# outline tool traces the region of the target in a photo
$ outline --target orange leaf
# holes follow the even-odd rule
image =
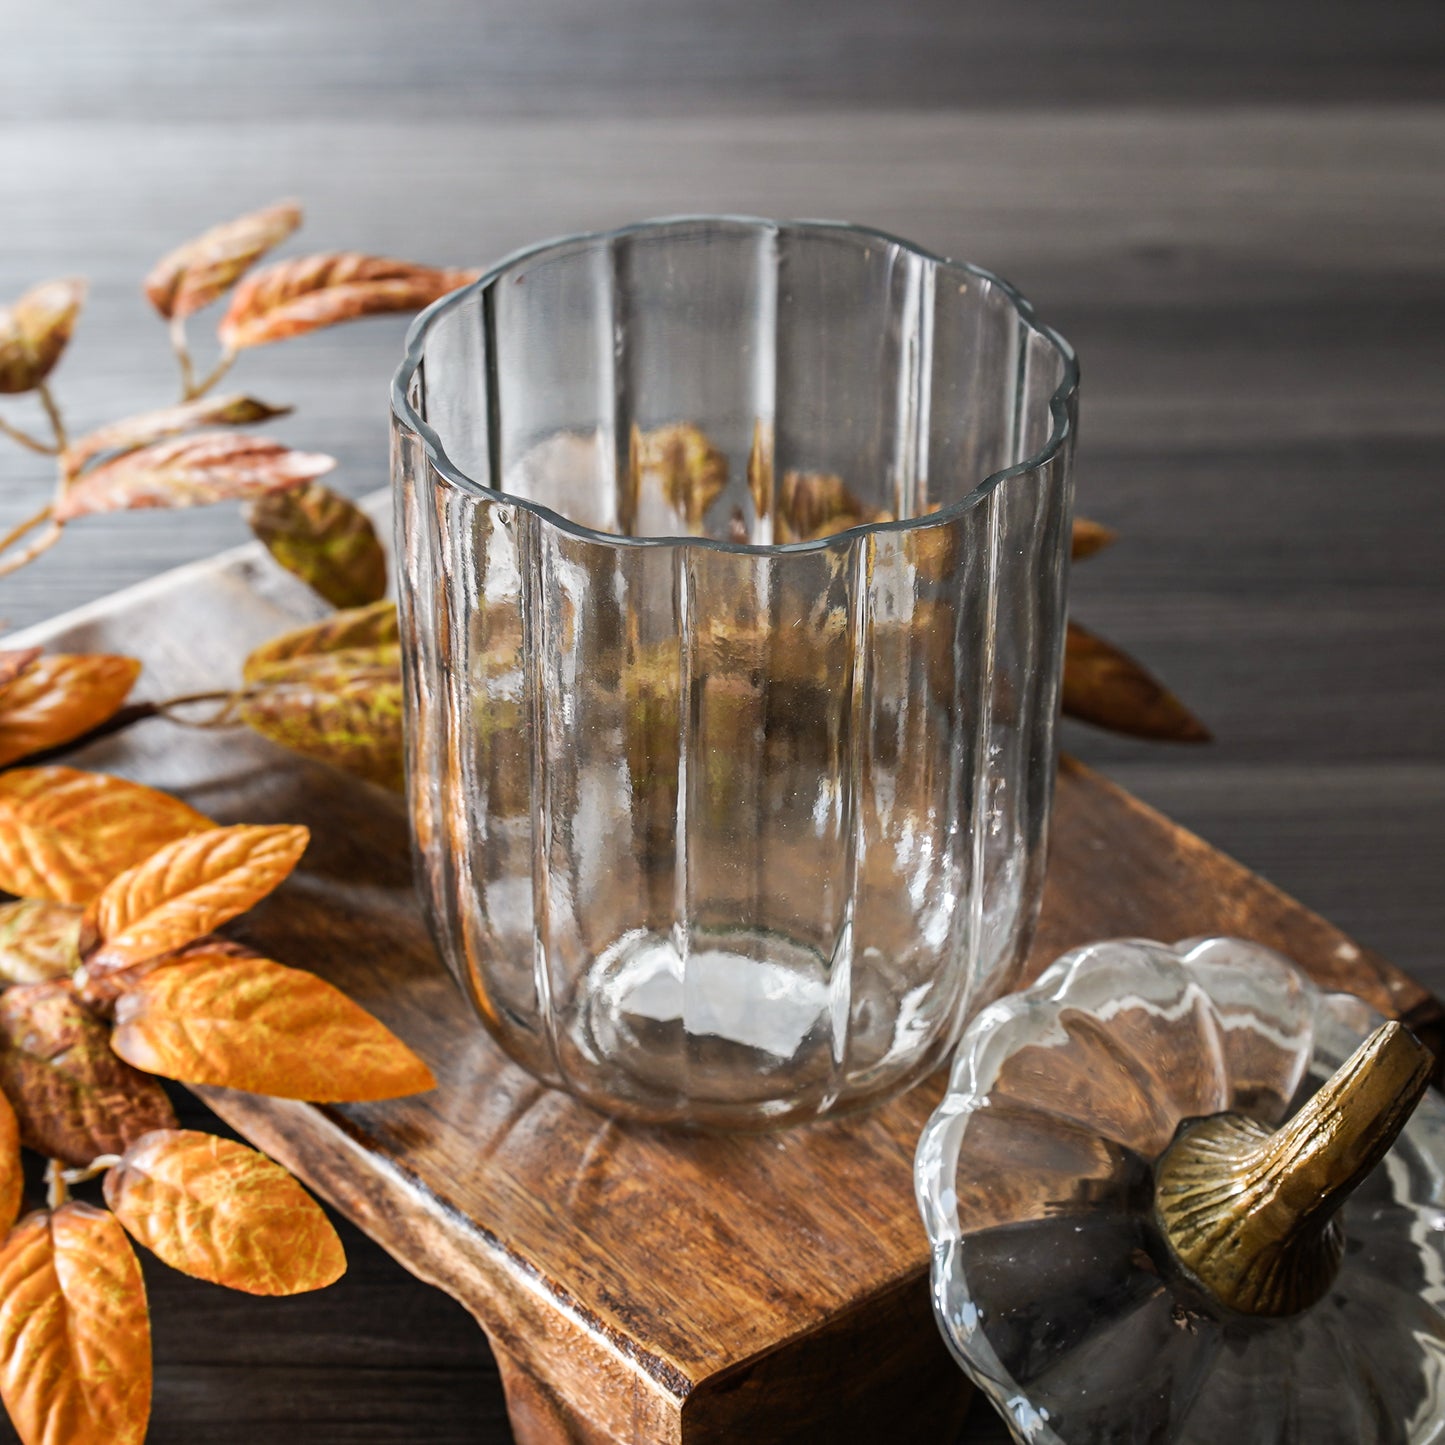
[[[1089,557],[1109,546],[1117,539],[1117,533],[1112,529],[1083,517],[1075,517],[1072,524],[1071,557],[1076,561]]]
[[[18,1217],[23,1198],[24,1183],[23,1168],[20,1152],[20,1132],[18,1120],[13,1108],[4,1094],[0,1092],[0,1240],[8,1233]]]
[[[268,894],[291,873],[307,845],[310,833],[304,826],[239,826],[212,829],[172,842],[112,880],[87,909],[84,937],[98,942],[84,951],[88,973],[101,975],[171,952],[241,913]]]
[[[117,777],[60,766],[14,769],[0,774],[0,889],[22,897],[84,905],[97,895],[117,874],[150,856],[165,843],[215,826],[212,821],[172,796]]]
[[[219,327],[220,342],[229,352],[249,348],[377,313],[415,311],[480,276],[478,271],[429,267],[392,259],[349,252],[319,254],[276,263],[255,274],[238,288]]]
[[[26,900],[0,906],[0,989],[16,984],[32,983],[70,976],[79,965],[79,945],[82,910],[65,904],[35,900]]]
[[[217,398],[205,398],[184,404],[134,415],[95,430],[73,443],[62,455],[61,462],[67,474],[73,476],[90,460],[101,453],[130,451],[141,446],[203,426],[241,426],[269,420],[288,414],[293,408],[272,406],[243,394],[233,394]]]
[[[153,1129],[175,1126],[175,1117],[164,1090],[152,1079],[130,1067],[111,1051],[108,1027],[83,1004],[69,979],[9,987],[0,997],[0,1085],[16,1111],[23,1143],[41,1153],[83,1167],[100,1155],[121,1152],[130,1142]]]
[[[292,202],[283,202],[218,225],[170,252],[152,270],[144,284],[144,293],[164,318],[185,317],[211,303],[231,287],[253,263],[295,231],[303,219],[300,207]]]
[[[37,647],[4,651],[0,651],[0,693],[22,674],[41,654],[41,649]]]
[[[400,641],[396,603],[380,601],[369,606],[338,612],[319,621],[278,635],[255,649],[244,662],[243,676],[248,683],[254,681],[273,664],[295,657],[395,644]]]
[[[172,1268],[216,1284],[258,1295],[292,1295],[323,1288],[341,1277],[346,1267],[343,1245],[322,1209],[285,1169],[254,1150],[207,1133],[185,1130],[156,1131],[135,1142],[104,1178],[105,1200],[128,1231]]]
[[[191,957],[148,973],[118,998],[113,1048],[124,1058],[144,1070],[180,1080],[316,1102],[352,1102],[389,1098],[432,1089],[436,1081],[424,1063],[381,1023],[336,988],[312,974],[268,960],[221,955]]]
[[[123,1229],[111,1214],[83,1203],[71,1202],[53,1213],[35,1212],[22,1221],[0,1251],[0,1394],[24,1445],[139,1445],[144,1439],[150,1411],[152,1380],[149,1314],[141,1269]]]
[[[1070,621],[1067,628],[1062,697],[1063,713],[1117,732],[1163,741],[1208,742],[1212,735],[1183,704],[1136,661],[1114,645]]]
[[[718,450],[704,432],[689,423],[676,423],[644,432],[634,426],[631,441],[630,469],[634,508],[638,498],[650,490],[657,490],[675,510],[683,514],[692,533],[700,530],[704,515],[727,485],[728,464],[726,455]]]
[[[387,558],[371,520],[351,501],[316,482],[284,492],[268,495],[248,504],[247,519],[252,529],[281,566],[296,575],[335,607],[352,608],[376,602],[386,592]]]
[[[31,754],[69,742],[109,719],[120,708],[141,670],[141,662],[128,657],[98,654],[52,654],[36,660],[0,694],[0,767]]]
[[[336,460],[328,455],[295,451],[272,439],[224,432],[205,432],[147,445],[99,465],[76,481],[55,505],[53,516],[59,524],[97,513],[148,508],[182,508],[253,497],[305,483],[332,470]]]
[[[24,293],[12,306],[0,309],[0,393],[14,394],[30,391],[42,382],[57,363],[71,336],[76,318],[87,293],[87,283],[79,278],[45,282]]]

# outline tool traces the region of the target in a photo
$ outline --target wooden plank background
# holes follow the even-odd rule
[[[50,274],[89,274],[93,299],[55,388],[79,426],[166,401],[173,386],[164,334],[137,295],[137,281],[158,254],[207,223],[286,194],[303,198],[311,219],[292,248],[354,248],[472,264],[547,234],[689,209],[846,216],[993,267],[1017,282],[1079,349],[1084,373],[1079,505],[1124,532],[1124,541],[1077,573],[1076,614],[1137,652],[1177,685],[1219,734],[1212,748],[1173,752],[1066,729],[1066,745],[1429,983],[1445,989],[1445,758],[1445,463],[1445,10],[1434,0],[1111,4],[701,0],[301,0],[0,3],[0,298]],[[156,1324],[156,1441],[250,1442],[294,1430],[323,1445],[506,1440],[497,1377],[471,1321],[348,1229],[352,1272],[336,1290],[292,1302],[251,1301],[150,1269]],[[282,434],[342,458],[341,483],[358,494],[385,480],[385,392],[404,328],[391,320],[343,329],[247,356],[236,380],[261,396],[298,403]],[[0,582],[0,617],[18,627],[244,536],[230,510],[94,521],[30,571]],[[0,526],[34,510],[47,485],[35,458],[0,450]],[[5,417],[32,423],[28,403],[5,399]]]

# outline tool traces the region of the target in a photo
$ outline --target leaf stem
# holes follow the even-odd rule
[[[159,710],[155,704],[143,702],[124,706],[104,722],[68,742],[27,755],[16,763],[28,767],[36,766],[66,757],[75,751],[103,738],[125,730],[137,723],[159,715]]]
[[[0,418],[0,432],[27,449],[40,454],[50,456],[56,455],[60,449],[52,444],[42,441],[8,422],[4,418]]]
[[[69,1200],[69,1192],[66,1179],[66,1171],[61,1161],[51,1158],[46,1163],[47,1206],[52,1212],[62,1207]]]
[[[230,350],[223,350],[215,367],[197,383],[192,384],[186,394],[186,400],[198,399],[213,389],[218,382],[226,375],[235,363],[238,353]]]
[[[37,394],[51,424],[54,434],[57,453],[64,451],[68,445],[68,437],[61,412],[47,383],[42,381],[37,388]]]
[[[101,1154],[94,1159],[86,1166],[62,1170],[60,1176],[65,1185],[71,1185],[87,1182],[117,1165],[121,1162],[121,1156],[116,1154]]]
[[[172,348],[176,358],[180,372],[182,387],[181,402],[189,401],[196,396],[194,366],[186,338],[184,318],[180,316],[172,316],[169,321],[168,332]]]
[[[24,536],[50,519],[52,510],[51,506],[47,505],[17,525],[0,539],[0,552],[6,551]]]
[[[20,552],[0,562],[0,577],[7,576],[28,564],[55,545],[63,534],[62,525],[52,523],[50,527]]]

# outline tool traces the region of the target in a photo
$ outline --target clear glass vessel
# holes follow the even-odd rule
[[[1381,1021],[1359,998],[1322,992],[1278,953],[1241,939],[1215,938],[1170,946],[1142,940],[1105,941],[1064,956],[1029,989],[993,1004],[972,1021],[958,1046],[949,1089],[921,1138],[915,1168],[919,1203],[932,1243],[935,1315],[956,1357],[1025,1445],[1425,1445],[1445,1441],[1445,1099],[1430,1089],[1385,1156],[1342,1205],[1343,1254],[1325,1292],[1311,1304],[1274,1315],[1245,1314],[1228,1307],[1179,1266],[1160,1229],[1154,1180],[1158,1161],[1185,1120],[1233,1112],[1274,1130],[1293,1117]],[[1276,1193],[1305,1213],[1320,1202],[1287,1183]],[[1215,1210],[1238,1198],[1221,1164]]]
[[[819,1116],[903,1089],[936,1066],[974,1010],[1010,985],[1036,910],[1054,768],[1053,729],[1060,672],[1077,374],[1071,351],[1002,280],[854,226],[708,217],[669,220],[555,242],[517,255],[418,318],[392,393],[410,806],[420,875],[438,945],[496,1039],[533,1074],[615,1113],[715,1127],[758,1127]]]

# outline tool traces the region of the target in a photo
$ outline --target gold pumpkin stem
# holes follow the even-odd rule
[[[1382,1024],[1299,1111],[1277,1132],[1241,1115],[1221,1114],[1184,1125],[1155,1167],[1155,1211],[1157,1220],[1178,1262],[1197,1283],[1227,1307],[1245,1314],[1269,1316],[1293,1315],[1325,1295],[1337,1272],[1345,1243],[1336,1213],[1346,1198],[1383,1158],[1423,1096],[1433,1067],[1433,1055],[1398,1022]]]

